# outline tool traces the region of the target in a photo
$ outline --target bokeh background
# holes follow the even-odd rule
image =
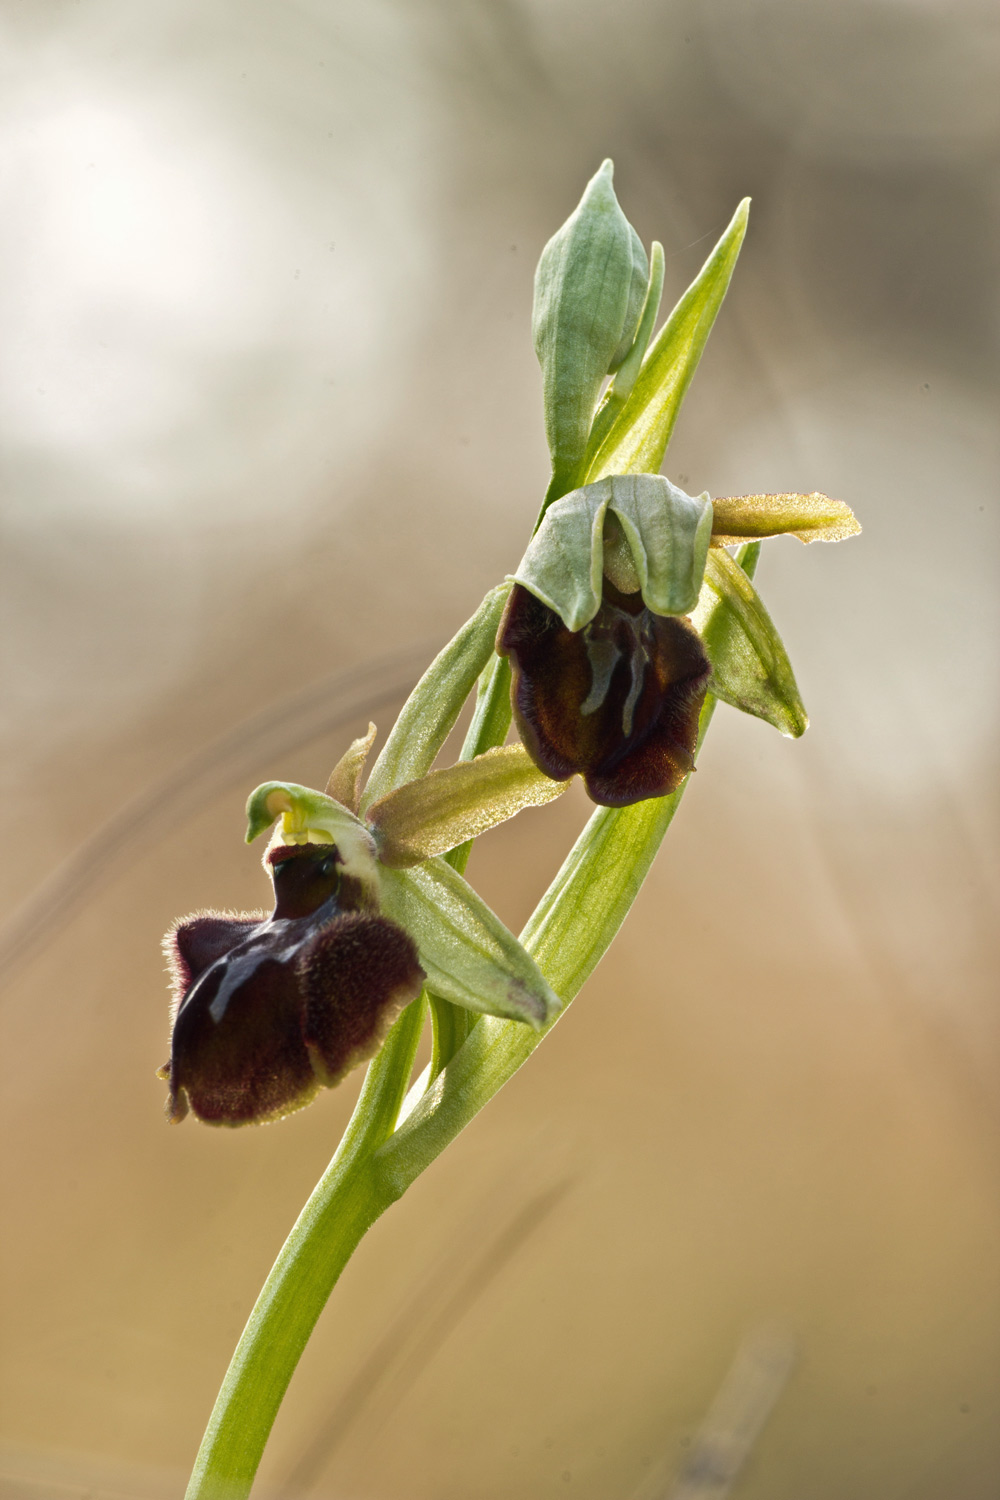
[[[370,0],[29,0],[1,11],[3,651],[5,1204],[2,1496],[153,1500],[178,1495],[237,1335],[276,1251],[341,1133],[358,1079],[280,1125],[229,1133],[162,1121],[166,1002],[158,939],[174,916],[204,905],[256,907],[266,897],[257,852],[242,846],[244,796],[264,777],[317,783],[371,715],[384,731],[421,665],[519,557],[548,473],[529,320],[533,264],[604,155],[632,222],[667,250],[667,305],[682,291],[745,193],[755,199],[743,257],[667,457],[666,472],[690,491],[823,490],[855,506],[865,535],[838,548],[770,543],[757,579],[790,648],[814,726],[798,744],[723,708],[686,801],[625,932],[564,1022],[501,1096],[370,1234],[323,1317],[275,1428],[259,1490],[289,1500],[466,1500],[737,1495],[745,1500],[990,1500],[1000,1489],[995,961],[996,311],[999,16],[988,0]],[[469,874],[516,930],[588,812],[576,792],[482,840]]]

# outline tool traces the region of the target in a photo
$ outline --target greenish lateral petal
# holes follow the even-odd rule
[[[332,771],[325,789],[326,795],[355,814],[358,809],[366,763],[377,733],[376,726],[370,722],[366,735],[354,740]]]
[[[695,371],[727,289],[745,234],[750,199],[744,199],[698,276],[674,308],[649,351],[628,401],[598,450],[584,476],[590,482],[614,473],[637,472],[656,473],[659,469],[683,399]]]
[[[527,807],[544,805],[568,789],[569,782],[554,782],[537,769],[521,744],[492,749],[473,759],[433,771],[421,779],[404,785],[368,808],[367,823],[374,833],[381,863],[398,868],[409,867],[432,856],[442,854],[500,824]]]
[[[783,643],[746,572],[720,547],[709,551],[701,597],[691,622],[701,636],[713,669],[709,692],[726,703],[767,721],[785,735],[798,738],[808,728],[808,720]]]
[[[641,590],[644,602],[655,614],[687,614],[697,603],[711,536],[712,506],[707,496],[691,498],[661,475],[613,475],[573,492],[549,507],[513,578],[559,615],[570,631],[579,631],[596,616],[602,597],[602,573],[625,592]],[[621,533],[606,524],[609,515],[615,517]]]
[[[406,702],[376,762],[361,799],[362,810],[394,789],[427,773],[455,723],[465,701],[492,655],[498,626],[511,585],[505,582],[489,592],[476,612],[429,666]]]
[[[806,543],[813,541],[838,542],[861,532],[861,527],[849,505],[814,491],[809,494],[786,493],[776,494],[758,494],[719,498],[714,501],[713,541],[718,545],[730,545],[747,539],[791,535]]]
[[[381,910],[406,930],[416,941],[430,991],[470,1011],[526,1022],[535,1029],[544,1029],[561,1007],[560,1000],[522,946],[464,879],[442,859],[432,859],[409,870],[380,869]]]
[[[648,282],[648,263],[640,240],[620,209],[612,186],[613,164],[607,159],[586,187],[579,206],[543,249],[536,273],[532,325],[534,345],[542,370],[546,431],[555,472],[571,470],[583,455],[602,380],[625,360],[634,342]]]

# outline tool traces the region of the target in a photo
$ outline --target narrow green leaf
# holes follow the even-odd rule
[[[455,723],[465,701],[491,657],[500,619],[511,585],[505,582],[488,593],[477,611],[428,667],[404,706],[376,762],[361,799],[362,810],[397,787],[427,773]]]
[[[720,700],[769,722],[783,734],[796,738],[806,731],[808,720],[785,648],[761,600],[745,571],[723,549],[710,548],[701,598],[691,620],[701,636],[713,668],[710,690]]]
[[[442,859],[433,859],[406,871],[381,868],[380,886],[383,911],[415,939],[430,990],[453,1003],[473,1011],[525,1022],[536,1030],[548,1024],[561,1007],[560,1000],[522,946],[464,879]]]
[[[750,538],[764,538],[787,534],[807,543],[813,541],[837,542],[860,533],[861,528],[849,505],[814,491],[810,494],[758,494],[719,498],[714,501],[713,539],[717,545],[725,546]]]
[[[651,347],[631,395],[593,459],[584,478],[589,482],[613,473],[658,472],[683,398],[689,385],[726,292],[745,232],[750,200],[745,198],[700,273],[676,305]]]
[[[435,770],[419,780],[405,784],[370,806],[365,819],[374,833],[382,864],[403,869],[435,855],[442,854],[500,824],[527,807],[544,805],[568,789],[569,782],[554,782],[537,769],[521,744],[495,748],[471,760]]]
[[[511,723],[510,684],[511,672],[508,658],[494,655],[479,678],[475,708],[460,755],[461,760],[468,760],[504,743]]]

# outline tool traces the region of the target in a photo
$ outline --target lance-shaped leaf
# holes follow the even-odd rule
[[[455,723],[465,701],[491,657],[499,621],[510,590],[509,582],[490,590],[474,615],[431,663],[406,702],[376,762],[361,799],[362,810],[395,788],[424,774],[429,769]]]
[[[786,493],[776,494],[756,494],[714,499],[713,543],[724,546],[747,540],[789,534],[806,543],[813,541],[837,542],[860,533],[861,529],[849,505],[814,491],[809,494]]]
[[[567,789],[569,782],[555,782],[538,770],[521,744],[495,748],[471,760],[432,772],[395,790],[368,808],[367,821],[375,835],[379,858],[383,864],[401,869],[444,853],[500,824],[525,808],[548,803]]]
[[[367,759],[377,733],[376,726],[370,722],[366,735],[353,741],[332,771],[325,790],[326,795],[356,814],[358,810]]]
[[[655,615],[687,614],[697,603],[711,535],[712,507],[706,496],[691,498],[660,475],[615,475],[571,493],[549,507],[513,578],[560,616],[569,631],[577,632],[595,618],[601,605],[603,573],[624,592],[641,592],[644,603]],[[615,517],[619,531],[607,528],[608,515]]]
[[[592,481],[611,473],[634,472],[656,473],[659,469],[681,405],[726,292],[745,232],[750,200],[745,198],[697,277],[674,308],[649,351],[628,401],[588,464],[585,477]]]
[[[280,817],[279,841],[286,844],[328,843],[336,845],[344,873],[358,880],[370,899],[377,899],[378,883],[375,842],[371,833],[349,810],[328,796],[313,789],[291,783],[269,782],[261,785],[249,796],[246,809],[248,824],[245,842],[250,843]]]
[[[796,738],[806,731],[808,720],[783,643],[746,572],[722,548],[712,548],[708,555],[701,597],[691,621],[700,634],[713,669],[709,692],[726,703],[767,721],[784,734]]]
[[[555,472],[566,472],[573,469],[583,455],[602,380],[625,360],[633,345],[648,282],[648,263],[640,240],[620,209],[612,186],[613,164],[607,159],[589,183],[576,210],[545,246],[536,271],[532,327],[535,349],[542,369],[546,432]]]
[[[381,869],[380,880],[383,912],[407,931],[416,941],[429,988],[452,1003],[476,1012],[524,1021],[541,1030],[561,1008],[560,1000],[512,933],[452,867],[441,859],[433,859],[410,870]]]

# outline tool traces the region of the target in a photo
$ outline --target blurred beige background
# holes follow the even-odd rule
[[[667,459],[666,472],[690,490],[822,489],[854,504],[866,531],[838,549],[771,543],[757,578],[790,649],[814,725],[801,743],[721,709],[697,777],[626,931],[563,1024],[508,1088],[369,1236],[322,1319],[273,1432],[259,1491],[293,1500],[469,1500],[722,1495],[719,1424],[745,1433],[731,1494],[757,1500],[990,1500],[1000,1491],[996,1045],[993,992],[996,456],[997,11],[984,0],[577,0],[8,2],[1,11],[3,651],[5,1204],[2,1496],[153,1500],[178,1495],[233,1345],[271,1260],[340,1135],[358,1079],[278,1126],[230,1133],[162,1122],[167,1002],[157,942],[173,917],[202,905],[257,906],[265,894],[257,853],[241,844],[244,796],[265,776],[318,782],[371,713],[384,730],[418,666],[518,559],[548,473],[528,315],[536,256],[606,154],[626,213],[667,250],[667,303],[681,292],[745,192],[755,198],[744,255]],[[550,879],[588,810],[577,792],[483,840],[469,874],[515,929]]]

